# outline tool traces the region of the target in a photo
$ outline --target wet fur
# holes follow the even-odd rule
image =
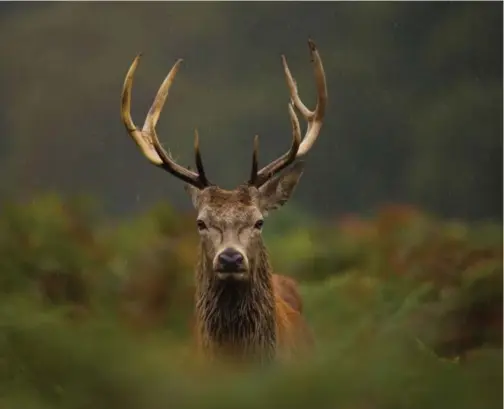
[[[248,362],[265,363],[280,359],[289,359],[309,348],[312,344],[311,334],[301,315],[302,303],[295,281],[283,276],[273,275],[267,251],[260,236],[254,244],[255,254],[249,254],[250,272],[248,280],[221,280],[216,277],[212,267],[210,252],[203,240],[200,244],[198,264],[196,270],[196,340],[200,353],[206,358],[237,362]],[[225,191],[216,187],[212,187],[193,200],[197,206],[211,205],[212,214],[216,217],[227,217],[231,219],[249,214],[250,206],[256,205],[255,191],[247,187],[241,187],[232,191]]]

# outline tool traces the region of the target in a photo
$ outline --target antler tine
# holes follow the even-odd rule
[[[155,127],[158,121],[160,113],[163,108],[165,103],[168,96],[169,91],[177,73],[184,59],[178,59],[173,66],[161,84],[150,108],[145,119],[143,129],[141,129],[145,132],[150,132],[150,126]]]
[[[138,54],[132,63],[126,75],[123,86],[121,98],[121,118],[129,134],[147,159],[154,165],[159,166],[163,163],[161,159],[152,148],[150,141],[142,133],[142,131],[138,130],[133,121],[131,115],[131,94],[134,75],[142,54]]]
[[[164,149],[159,140],[155,127],[173,81],[182,61],[181,59],[177,60],[161,85],[151,106],[145,120],[142,130],[139,130],[135,125],[131,117],[131,93],[134,74],[138,65],[141,55],[140,53],[132,63],[127,73],[124,83],[122,92],[121,115],[122,120],[125,125],[128,132],[147,159],[153,164],[162,168],[183,181],[201,189],[209,185],[209,183],[205,175],[196,137],[195,143],[197,167],[199,173],[195,173],[176,163]]]
[[[199,146],[199,134],[196,128],[195,130],[195,138],[194,143],[195,157],[195,161],[199,176],[199,178],[204,185],[206,186],[210,185],[210,183],[206,177],[204,168],[200,151]]]
[[[153,146],[156,152],[162,160],[162,164],[159,166],[176,177],[187,183],[188,183],[200,189],[207,187],[209,183],[205,176],[204,172],[201,174],[196,173],[176,163],[166,151],[160,143],[155,127],[151,125],[151,137]],[[198,148],[195,145],[196,151],[197,168],[199,172],[203,167]],[[149,120],[154,121],[155,117],[150,117]]]
[[[298,92],[296,83],[289,69],[286,58],[282,54],[282,62],[287,83],[290,92],[291,102],[289,105],[289,113],[293,129],[293,141],[290,150],[286,153],[261,169],[253,179],[255,186],[259,187],[274,175],[305,155],[311,148],[319,135],[322,125],[327,103],[327,90],[324,70],[320,56],[314,42],[310,39],[308,43],[310,51],[312,63],[314,64],[314,71],[317,89],[317,104],[314,111],[309,110],[301,100]],[[305,134],[301,141],[299,121],[293,109],[293,104],[307,122],[307,129]]]
[[[257,172],[258,165],[257,160],[257,146],[255,143],[253,157],[252,174],[248,184],[258,187],[263,184],[275,174],[286,168],[288,166],[295,161],[301,142],[301,133],[299,121],[295,113],[291,102],[288,106],[288,110],[293,130],[293,134],[292,143],[290,149],[280,157],[261,169],[261,171]]]
[[[255,135],[253,144],[253,148],[252,167],[251,174],[249,182],[249,184],[254,185],[256,182],[257,175],[258,169],[258,150],[259,136]]]

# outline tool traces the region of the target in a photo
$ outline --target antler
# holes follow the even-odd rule
[[[322,125],[327,102],[327,91],[324,71],[321,59],[313,40],[308,40],[312,63],[314,64],[314,69],[318,96],[315,110],[311,111],[304,105],[299,96],[296,84],[289,69],[285,56],[282,55],[282,61],[288,87],[289,87],[291,98],[288,108],[290,118],[293,130],[293,138],[290,150],[258,171],[258,137],[256,136],[254,140],[254,145],[251,177],[248,184],[259,187],[276,174],[304,156],[311,148],[319,135]],[[293,107],[296,107],[307,122],[307,129],[303,139],[301,136],[299,121]]]
[[[125,78],[122,92],[121,107],[121,118],[128,132],[142,152],[145,157],[153,164],[167,171],[178,178],[200,189],[207,187],[211,184],[206,178],[199,148],[199,139],[197,131],[195,131],[195,140],[194,144],[196,165],[198,174],[176,163],[164,149],[161,144],[158,138],[155,127],[173,81],[181,63],[182,59],[177,60],[161,85],[151,106],[146,117],[142,130],[137,129],[131,117],[131,93],[134,74],[138,65],[141,55],[140,53],[134,60],[129,69]]]

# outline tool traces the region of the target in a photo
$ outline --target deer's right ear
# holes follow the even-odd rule
[[[185,185],[184,183],[184,190],[187,192],[191,199],[193,205],[195,209],[199,209],[198,208],[200,204],[200,196],[201,190],[191,185],[186,183]]]
[[[303,172],[304,164],[302,161],[296,163],[289,169],[271,179],[259,188],[260,196],[260,205],[262,213],[265,215],[270,211],[274,210],[284,205],[288,201],[300,179]]]

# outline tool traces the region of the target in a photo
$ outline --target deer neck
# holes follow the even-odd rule
[[[215,356],[221,355],[241,360],[268,361],[274,359],[276,348],[276,329],[275,306],[269,258],[263,243],[261,241],[259,250],[254,260],[249,260],[251,272],[248,281],[218,280],[212,270],[212,263],[205,255],[205,249],[200,245],[200,257],[196,274],[196,312],[203,349]]]

